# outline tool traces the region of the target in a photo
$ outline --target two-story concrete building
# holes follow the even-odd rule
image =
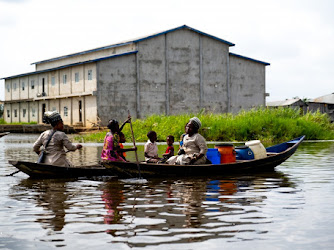
[[[61,114],[65,124],[90,126],[100,120],[104,126],[110,118],[123,119],[127,116],[129,110],[134,118],[144,117],[154,113],[167,115],[200,111],[202,109],[213,112],[236,112],[258,106],[265,106],[265,68],[269,63],[264,62],[229,52],[229,48],[235,44],[184,25],[180,27],[137,39],[33,63],[36,71],[2,78],[5,82],[4,118],[8,122],[26,122],[35,121],[41,124],[43,113],[47,110],[58,110]]]

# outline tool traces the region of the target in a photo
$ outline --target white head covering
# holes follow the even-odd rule
[[[194,117],[189,120],[197,129],[200,129],[202,124],[201,125],[201,121],[198,119],[200,118]]]

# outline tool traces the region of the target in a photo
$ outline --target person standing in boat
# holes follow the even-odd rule
[[[183,144],[180,151],[183,153],[177,156],[173,156],[167,160],[168,164],[182,165],[199,164],[206,164],[206,153],[208,149],[206,142],[203,136],[197,133],[201,126],[201,121],[196,117],[192,117],[189,121],[186,126],[185,130],[186,134],[183,139]]]
[[[113,119],[109,121],[107,126],[110,130],[106,135],[104,139],[104,145],[101,154],[101,160],[104,161],[121,161],[125,162],[126,161],[120,154],[123,152],[132,151],[136,151],[137,149],[136,147],[125,149],[120,148],[120,138],[119,134],[127,122],[128,124],[131,118],[130,116],[122,125],[120,128],[119,125],[118,121]]]
[[[44,154],[43,163],[51,165],[63,166],[68,167],[73,166],[71,162],[66,158],[66,153],[64,147],[69,151],[74,151],[83,148],[81,144],[74,145],[70,141],[66,134],[63,132],[64,126],[62,119],[60,115],[57,111],[48,111],[44,113],[43,122],[47,124],[51,124],[52,129],[46,131],[42,133],[33,145],[33,149],[39,156],[41,152],[40,148],[46,145],[48,140],[50,141],[45,149],[44,147]],[[50,136],[52,138],[49,140]]]

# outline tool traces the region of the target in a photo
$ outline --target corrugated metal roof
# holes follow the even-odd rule
[[[308,102],[321,103],[334,104],[334,93],[331,94],[323,96],[313,99],[310,101]]]
[[[267,106],[275,107],[280,106],[289,106],[297,102],[302,101],[302,100],[298,98],[296,99],[288,99],[281,101],[279,101],[267,102]]]
[[[25,73],[17,75],[1,78],[0,79],[1,80],[5,80],[20,77],[22,77],[35,74],[48,72],[65,68],[79,65],[84,64],[95,62],[112,58],[122,56],[133,54],[137,53],[139,51],[131,51],[133,52],[129,52],[121,54],[114,55],[106,57],[97,58],[97,59],[80,62],[66,65],[61,66],[53,68],[37,71]]]
[[[31,64],[31,65],[36,64],[40,64],[42,63],[54,61],[71,57],[85,54],[98,51],[107,49],[117,47],[122,46],[133,43],[131,42],[123,42],[125,43],[120,43],[112,45],[105,46],[89,50],[75,53],[62,56],[49,59],[36,62],[32,63]]]
[[[254,59],[240,55],[233,53],[230,52],[229,54],[233,56],[248,60],[250,60],[258,63],[263,64],[266,66],[270,65],[270,63],[265,62]]]
[[[158,36],[182,29],[187,29],[193,31],[197,33],[214,39],[224,43],[230,46],[236,45],[232,43],[214,36],[208,34],[195,29],[185,25],[179,27],[164,31],[156,33],[146,36],[126,41],[111,45],[101,47],[76,53],[66,55],[49,59],[32,63],[33,64],[39,64],[58,60],[66,58],[75,56],[89,53],[107,49],[117,47],[123,46],[128,44],[135,43],[152,38]]]
[[[184,25],[179,27],[165,31],[160,32],[147,36],[133,40],[133,42],[138,42],[158,36],[168,33],[178,30],[183,29],[187,29],[193,31],[197,33],[214,39],[224,43],[230,46],[234,46],[235,44],[232,43],[217,37],[200,31],[196,29],[190,27],[186,25]]]

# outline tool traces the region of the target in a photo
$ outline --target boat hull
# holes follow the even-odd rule
[[[9,134],[11,133],[9,132],[2,132],[4,133],[0,133],[0,138]]]
[[[9,161],[9,163],[16,167],[16,168],[34,178],[52,178],[61,177],[65,178],[69,177],[112,176],[116,176],[122,178],[131,178],[140,176],[145,178],[150,177],[172,177],[195,176],[211,176],[224,175],[236,173],[245,173],[269,171],[273,171],[275,167],[279,165],[293,155],[304,138],[304,136],[267,148],[267,157],[260,159],[247,160],[230,163],[216,165],[212,164],[194,165],[173,165],[148,163],[122,162],[113,162],[103,163],[92,166],[70,167],[64,167],[20,161]]]

